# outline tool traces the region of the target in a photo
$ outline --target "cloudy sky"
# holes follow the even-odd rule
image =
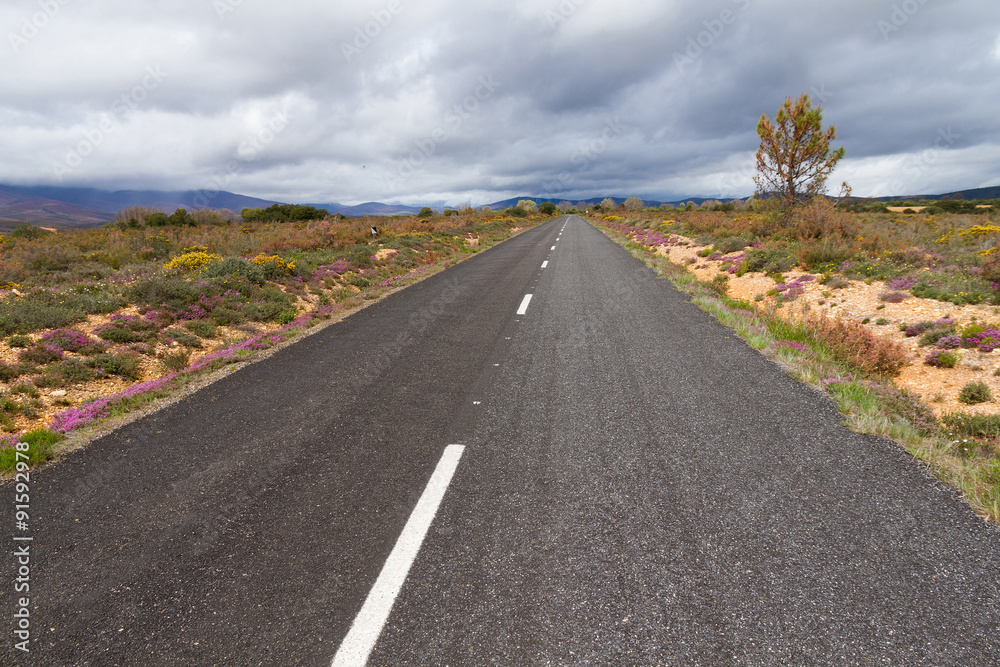
[[[847,151],[830,184],[847,180],[859,196],[936,193],[1000,184],[1000,3],[995,0],[638,0],[300,0],[290,3],[256,0],[4,0],[0,6],[0,183],[163,189],[221,189],[289,202],[437,202],[482,204],[512,196],[532,195],[566,199],[614,195],[670,200],[686,196],[744,196],[752,193],[757,121],[763,111],[772,117],[785,98],[809,92]]]

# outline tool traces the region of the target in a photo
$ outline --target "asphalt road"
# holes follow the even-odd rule
[[[370,655],[369,664],[527,665],[1000,664],[1000,531],[987,525],[891,442],[848,432],[828,399],[791,379],[578,217],[551,221],[384,300],[95,443],[31,477],[30,654],[14,650],[17,563],[11,536],[1,562],[0,616],[9,630],[0,652],[2,665],[330,665],[366,601],[449,444],[464,446],[430,526]],[[14,488],[3,485],[0,522],[14,526]]]

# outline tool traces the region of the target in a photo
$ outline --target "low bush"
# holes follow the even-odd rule
[[[956,353],[944,350],[934,350],[925,356],[924,363],[931,366],[945,368],[953,368],[957,365],[958,357]]]
[[[88,366],[77,359],[67,359],[49,366],[42,375],[36,378],[34,382],[36,386],[47,388],[68,386],[89,381],[95,379],[95,372]]]
[[[851,365],[866,375],[878,374],[897,375],[908,362],[907,350],[899,344],[876,335],[863,325],[847,320],[822,316],[810,318],[809,323],[814,337]]]
[[[40,365],[45,365],[57,361],[62,358],[62,351],[52,346],[39,343],[21,351],[18,355],[19,361]]]
[[[184,370],[190,363],[190,350],[180,350],[178,351],[164,354],[160,360],[161,365],[167,372],[174,372]]]
[[[201,347],[202,343],[199,337],[184,329],[174,328],[170,328],[160,332],[160,338],[163,343],[168,345],[175,342],[186,347],[197,348]]]
[[[220,261],[208,264],[202,271],[202,275],[208,278],[218,278],[228,276],[241,276],[258,285],[263,285],[267,279],[264,269],[259,265],[240,257],[228,257]]]
[[[15,335],[7,339],[8,346],[12,348],[25,348],[30,346],[34,341],[29,337],[24,335]]]
[[[956,434],[995,440],[1000,440],[1000,415],[989,414],[948,413],[941,416],[941,423]]]
[[[183,326],[194,334],[202,338],[212,338],[216,336],[217,332],[217,325],[211,320],[203,319],[201,320],[190,320],[183,323]]]
[[[971,382],[964,385],[959,394],[958,400],[963,403],[968,404],[977,404],[987,402],[992,399],[992,394],[988,386],[982,382]]]
[[[129,353],[107,353],[98,355],[88,360],[87,365],[96,371],[105,375],[115,375],[130,380],[136,380],[141,377],[139,357],[135,354]]]
[[[796,258],[791,252],[783,248],[755,248],[747,253],[745,268],[750,272],[761,272],[768,274],[777,272],[782,273],[790,270],[796,263]]]
[[[51,346],[65,352],[77,352],[86,346],[90,341],[86,334],[73,329],[55,329],[44,333],[40,338]]]
[[[23,334],[45,329],[64,327],[83,319],[85,312],[53,301],[48,294],[31,293],[23,298],[6,300],[0,303],[0,335]]]

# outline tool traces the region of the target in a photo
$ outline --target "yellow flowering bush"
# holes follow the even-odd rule
[[[184,253],[170,260],[163,268],[168,270],[175,269],[192,272],[201,270],[210,263],[223,260],[221,256],[216,254],[207,252],[208,248],[201,246],[197,246],[184,249]]]
[[[295,266],[294,262],[287,262],[278,255],[268,255],[261,253],[251,261],[255,264],[264,268],[266,272],[269,276],[282,274],[289,275],[293,274],[295,270]]]

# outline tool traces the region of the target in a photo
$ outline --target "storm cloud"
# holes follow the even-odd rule
[[[846,155],[830,181],[848,181],[859,196],[935,193],[1000,184],[1000,89],[1000,4],[978,0],[846,0],[810,4],[789,0],[656,1],[652,0],[523,0],[469,3],[450,0],[270,3],[263,0],[180,0],[138,3],[121,0],[14,0],[0,6],[0,152],[0,182],[124,188],[228,190],[281,201],[481,204],[521,194],[566,199],[613,195],[669,200],[695,195],[729,197],[752,194],[757,122],[762,112],[772,116],[786,97],[807,93],[823,107],[824,123],[835,125]]]

